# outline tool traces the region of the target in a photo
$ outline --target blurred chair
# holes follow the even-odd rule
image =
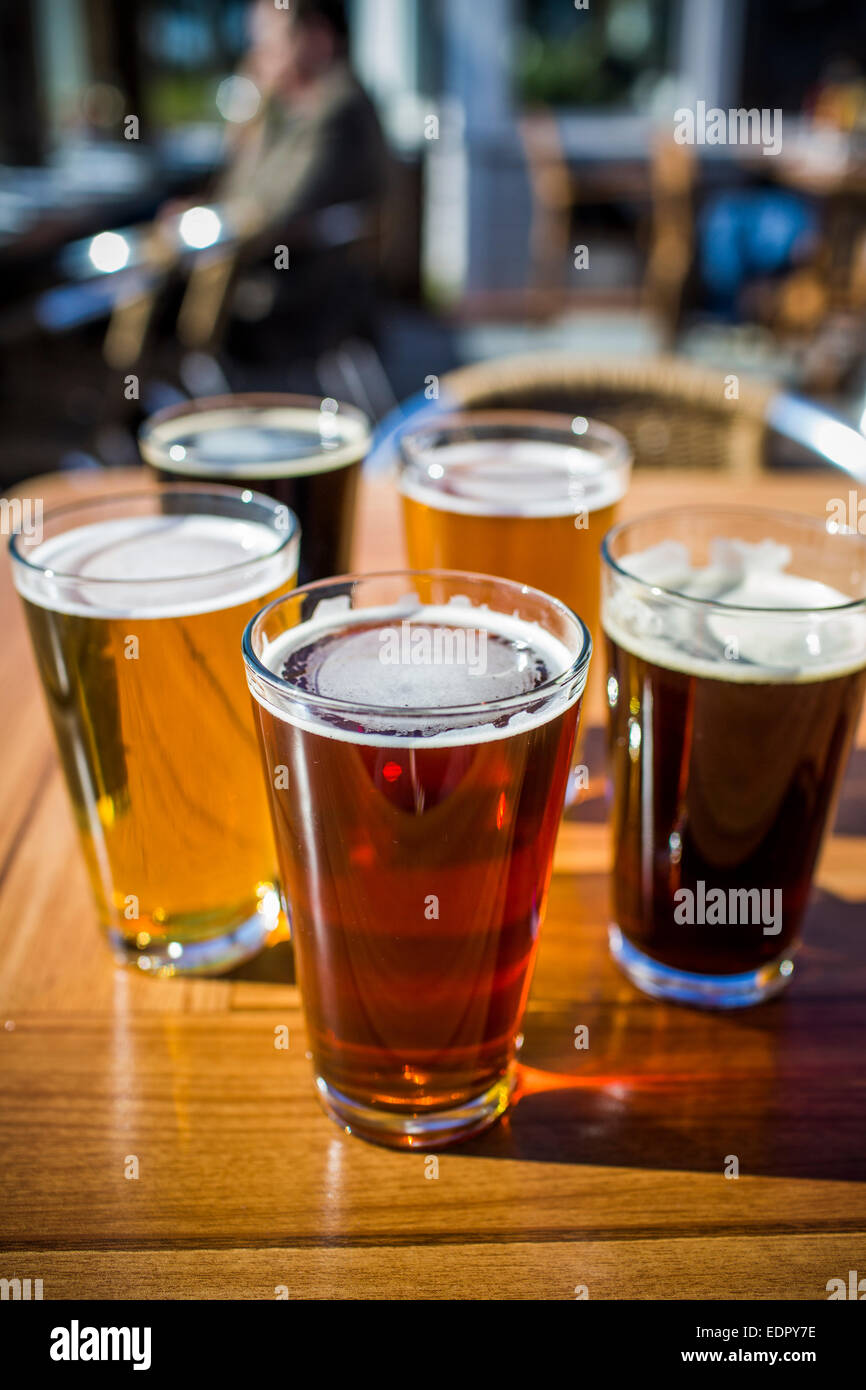
[[[145,232],[145,254],[141,268],[126,281],[121,281],[110,310],[103,347],[103,357],[112,370],[128,371],[139,365],[144,355],[174,269],[179,259],[177,251],[168,245],[154,225]]]
[[[691,267],[694,249],[694,197],[695,163],[693,149],[657,135],[652,143],[648,170],[636,180],[631,176],[620,189],[618,180],[607,177],[605,198],[649,198],[649,211],[645,234],[646,258],[642,283],[630,288],[607,287],[602,291],[570,291],[578,307],[605,307],[616,313],[646,311],[657,322],[663,342],[672,343],[679,327],[684,287]],[[530,268],[527,295],[530,314],[556,313],[562,310],[567,268],[572,264],[573,215],[586,191],[579,176],[572,169],[562,145],[558,124],[552,112],[540,107],[525,114],[518,124],[527,165],[532,201],[530,229]]]
[[[669,137],[657,136],[653,143],[651,169],[651,217],[648,252],[642,295],[642,303],[662,323],[665,339],[669,344],[674,340],[681,316],[683,292],[694,254],[694,197],[695,161],[692,147],[678,144]]]
[[[381,214],[378,206],[365,200],[328,206],[297,220],[298,235],[280,232],[285,244],[304,248],[296,259],[293,251],[288,281],[282,281],[283,271],[275,269],[273,235],[265,239],[257,232],[199,254],[192,263],[178,317],[178,337],[184,348],[217,353],[238,322],[265,331],[269,346],[264,351],[271,356],[280,346],[307,336],[319,352],[336,346],[343,338],[366,329],[381,259]],[[338,322],[327,322],[339,305]]]
[[[723,372],[703,368],[673,356],[646,360],[622,358],[611,362],[585,360],[558,354],[519,357],[464,367],[443,377],[441,387],[444,408],[521,408],[565,412],[599,419],[619,429],[631,443],[638,466],[727,470],[740,477],[752,476],[762,465],[767,424],[766,410],[775,389],[741,379],[737,384],[737,398],[729,399],[735,387]]]
[[[547,108],[538,108],[523,114],[518,123],[528,172],[532,201],[529,241],[530,251],[529,290],[562,290],[564,270],[570,261],[572,211],[577,197],[577,181],[570,168],[564,154],[555,117]]]
[[[156,313],[163,285],[162,281],[143,285],[133,292],[117,297],[111,309],[103,346],[103,355],[108,366],[115,370],[129,371],[140,363]]]
[[[180,343],[185,349],[215,351],[222,336],[230,293],[234,283],[242,250],[242,243],[238,241],[215,248],[197,256],[191,267],[177,317],[177,334]]]
[[[629,439],[638,466],[726,471],[741,481],[756,475],[765,462],[768,440],[776,434],[805,450],[811,464],[832,464],[866,487],[866,438],[848,422],[813,402],[754,379],[697,365],[678,356],[590,361],[560,353],[526,355],[468,366],[442,376],[437,411],[494,408],[546,410],[596,418],[617,428]]]

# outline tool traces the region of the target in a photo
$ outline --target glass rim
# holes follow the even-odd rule
[[[581,441],[592,436],[604,442],[612,456],[604,461],[607,467],[628,466],[633,462],[633,451],[625,436],[613,426],[589,416],[569,412],[508,408],[472,408],[464,410],[450,410],[442,414],[433,414],[408,424],[399,434],[397,440],[402,462],[408,466],[417,461],[418,455],[408,452],[419,438],[440,432],[446,433],[460,429],[490,431],[501,429],[509,432],[522,430],[557,436],[564,443],[570,443],[577,449],[581,448]],[[581,431],[575,431],[574,424],[581,420],[586,427]],[[438,447],[432,444],[430,451]]]
[[[222,484],[183,483],[115,493],[101,493],[94,497],[69,502],[50,508],[43,513],[43,525],[52,520],[112,504],[159,500],[163,496],[221,497],[228,501],[238,499],[246,506],[254,503],[264,508],[273,515],[288,516],[288,530],[273,528],[274,534],[280,537],[279,543],[265,553],[216,568],[203,570],[179,576],[86,576],[73,572],[59,570],[50,564],[38,564],[20,551],[21,532],[10,536],[8,546],[12,560],[34,574],[65,582],[73,582],[87,587],[98,585],[149,586],[167,584],[181,585],[231,573],[271,561],[300,537],[300,522],[290,508],[255,490]],[[172,515],[156,511],[155,515]]]
[[[278,478],[292,476],[291,469],[295,468],[299,477],[307,475],[301,470],[303,464],[316,463],[325,466],[308,468],[306,472],[329,471],[361,461],[370,448],[373,440],[373,425],[369,416],[359,408],[331,397],[285,392],[250,391],[198,397],[163,407],[148,417],[139,428],[137,436],[140,451],[147,465],[182,476],[210,476],[224,469],[226,478],[243,478],[245,468],[251,478]],[[314,448],[291,459],[270,459],[257,464],[227,465],[219,463],[195,463],[179,469],[169,453],[173,438],[169,427],[203,415],[238,415],[265,411],[298,413],[352,423],[353,434],[342,428],[331,449]],[[337,410],[323,411],[325,401],[333,401]],[[164,439],[157,437],[168,429],[168,436]]]
[[[524,708],[537,698],[548,698],[573,680],[585,678],[592,651],[592,638],[589,629],[577,613],[562,601],[534,587],[496,576],[470,571],[428,568],[374,571],[330,577],[302,585],[272,600],[249,620],[242,637],[243,658],[248,670],[284,699],[288,698],[321,712],[328,711],[341,715],[368,715],[373,718],[401,721],[418,717],[463,717],[492,712],[503,713]],[[396,579],[410,581],[417,577],[477,582],[504,586],[518,594],[537,596],[576,627],[581,640],[580,649],[566,669],[530,691],[482,702],[449,706],[423,706],[400,707],[376,705],[339,699],[301,690],[266,666],[252,648],[253,631],[272,610],[297,598],[341,584],[356,584],[374,580]]]
[[[453,514],[532,521],[574,515],[581,510],[616,506],[628,490],[634,455],[627,438],[613,426],[589,417],[563,412],[515,409],[472,409],[423,416],[397,436],[398,459],[397,485],[402,497]],[[466,474],[480,479],[477,490],[448,490],[449,454],[479,445],[497,452],[500,445],[503,467],[515,466],[525,486],[517,497],[502,492],[496,473],[486,473],[490,459],[465,460]],[[529,456],[509,465],[508,451],[520,445],[539,448],[554,447],[561,451],[561,487],[539,497],[531,486],[542,462]],[[591,457],[594,466],[586,468]]]
[[[866,565],[866,538],[849,528],[830,532],[826,522],[805,513],[788,512],[777,508],[769,508],[703,503],[662,509],[618,522],[607,531],[601,543],[600,553],[603,564],[623,578],[647,591],[700,611],[716,610],[757,615],[786,615],[790,618],[815,614],[838,614],[866,608],[866,596],[822,607],[813,604],[790,607],[732,604],[718,598],[692,596],[642,578],[624,567],[611,553],[611,544],[632,527],[665,518],[694,516],[739,517],[754,520],[778,521],[786,525],[801,526],[825,539],[843,536],[862,542],[863,556]]]

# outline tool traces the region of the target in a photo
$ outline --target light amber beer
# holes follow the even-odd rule
[[[631,455],[625,439],[611,428],[583,418],[535,412],[469,412],[432,421],[402,436],[400,484],[409,561],[413,568],[463,568],[526,583],[554,595],[580,613],[596,640],[598,633],[600,590],[600,545],[630,480]]]
[[[278,920],[279,906],[272,842],[239,646],[244,627],[262,603],[292,587],[297,572],[297,526],[290,512],[262,496],[233,489],[183,489],[161,500],[156,492],[79,504],[45,516],[45,536],[39,544],[13,543],[15,581],[20,590],[100,917],[118,958],[148,972],[174,973],[227,967],[255,951]]]
[[[520,1030],[550,881],[552,858],[591,646],[585,626],[564,606],[532,589],[481,576],[441,573],[367,576],[315,584],[270,606],[247,630],[244,648],[257,718],[318,1094],[331,1115],[360,1135],[394,1146],[435,1148],[492,1124],[509,1103]]]

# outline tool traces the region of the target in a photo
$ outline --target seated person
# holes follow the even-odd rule
[[[343,0],[293,0],[288,10],[276,8],[272,0],[257,0],[252,9],[251,46],[243,72],[257,85],[263,101],[255,118],[238,131],[228,167],[216,186],[216,200],[224,203],[243,228],[275,234],[300,217],[333,205],[379,201],[384,190],[387,170],[386,150],[375,109],[348,64],[348,28]]]
[[[227,164],[209,195],[240,242],[239,272],[229,290],[228,352],[242,359],[279,364],[299,355],[311,357],[351,336],[375,337],[375,282],[378,248],[378,216],[387,182],[388,154],[375,109],[348,63],[348,28],[343,0],[291,0],[290,9],[277,8],[273,0],[255,0],[250,11],[250,47],[239,73],[253,81],[262,101],[254,117],[231,131]],[[204,257],[191,271],[185,305],[209,324],[219,308],[220,288],[212,294]],[[165,217],[176,217],[181,208],[176,202],[162,210]],[[283,246],[288,250],[288,267],[280,265],[278,253]]]

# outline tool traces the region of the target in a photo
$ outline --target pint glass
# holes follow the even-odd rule
[[[331,399],[268,393],[201,398],[170,407],[149,418],[138,437],[142,455],[163,480],[226,483],[263,492],[292,510],[299,519],[304,539],[299,570],[301,583],[345,572],[351,565],[351,546],[357,489],[363,460],[370,446],[370,422],[360,411]]]
[[[696,507],[672,510],[615,527],[605,540],[603,608],[613,783],[614,891],[613,954],[633,982],[652,995],[717,1008],[758,1003],[790,981],[819,846],[830,819],[866,687],[866,539],[854,533],[830,533],[822,520],[759,510]]]
[[[595,640],[598,636],[601,540],[614,521],[616,506],[630,485],[631,453],[625,438],[612,428],[583,417],[535,412],[497,410],[464,413],[432,420],[401,436],[400,483],[410,566],[417,567],[464,567],[532,585],[553,595],[581,614]]]
[[[567,607],[531,588],[482,576],[441,571],[346,577],[309,586],[270,605],[246,628],[244,652],[256,716],[318,1092],[327,1110],[343,1126],[386,1145],[431,1148],[480,1130],[503,1113],[512,1090],[519,1031],[550,880],[553,851],[591,647],[588,630]]]
[[[118,959],[149,973],[169,974],[226,968],[257,951],[280,915],[271,835],[239,645],[246,624],[263,603],[296,583],[298,536],[296,518],[272,499],[230,488],[181,488],[79,502],[45,514],[42,540],[12,539],[14,579],[22,599],[102,925]]]

